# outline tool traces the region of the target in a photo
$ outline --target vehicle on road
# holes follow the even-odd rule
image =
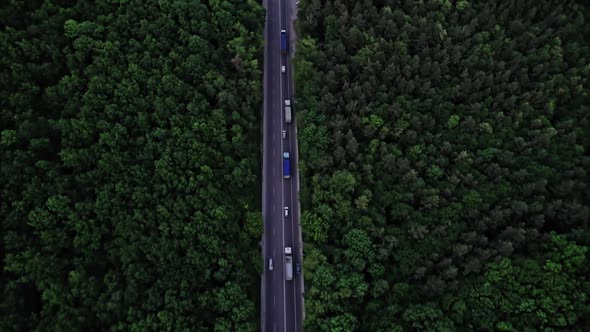
[[[282,54],[286,54],[288,53],[287,44],[287,35],[286,30],[281,30],[281,50]]]
[[[286,67],[285,66],[281,66],[281,72],[284,73],[286,72]]]
[[[290,177],[290,165],[289,152],[284,152],[283,157],[283,174],[285,179],[291,178]]]
[[[296,263],[296,273],[299,274],[301,273],[301,267],[300,263]]]
[[[290,123],[292,119],[291,118],[291,107],[290,100],[285,100],[285,119],[286,123]]]
[[[291,123],[292,120],[291,115],[291,108],[290,106],[286,106],[285,109],[285,122],[287,123]]]
[[[287,138],[287,134],[286,130],[282,130],[282,138],[285,139]]]
[[[272,258],[269,258],[269,271],[273,271],[273,262]]]
[[[292,280],[293,276],[292,265],[292,252],[291,247],[285,247],[285,276],[286,280]]]
[[[284,208],[284,216],[287,217],[288,217],[289,213],[288,207],[286,205]]]

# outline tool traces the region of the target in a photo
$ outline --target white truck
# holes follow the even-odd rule
[[[291,123],[291,105],[290,100],[285,100],[285,119],[286,123]]]
[[[286,280],[292,280],[293,276],[292,257],[292,251],[291,247],[285,247],[285,276]]]

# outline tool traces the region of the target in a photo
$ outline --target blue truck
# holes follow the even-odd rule
[[[287,54],[288,51],[287,46],[288,45],[287,40],[287,35],[286,30],[281,30],[281,50],[283,54]]]
[[[283,157],[283,168],[284,178],[290,178],[290,167],[289,156],[289,152],[284,152]]]

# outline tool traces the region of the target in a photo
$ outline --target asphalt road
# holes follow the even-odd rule
[[[289,0],[266,0],[265,5],[267,12],[265,31],[263,131],[263,211],[264,229],[263,242],[264,270],[262,278],[261,325],[264,332],[287,331],[302,331],[303,307],[302,302],[302,282],[303,274],[296,274],[295,263],[301,263],[301,254],[298,193],[297,150],[295,122],[285,123],[284,100],[289,99],[293,101],[292,67],[289,63],[289,56],[281,53],[280,31],[284,29],[291,35],[292,25],[287,18],[291,17],[292,3],[288,3]],[[293,247],[293,280],[287,281],[285,277],[285,260],[284,247]],[[291,157],[291,179],[283,179],[283,152],[289,152]],[[284,217],[284,206],[289,208],[289,217]],[[269,261],[272,257],[274,270],[269,271]],[[282,139],[282,130],[286,130],[288,138]],[[281,66],[286,66],[286,73],[281,73]],[[292,107],[294,119],[296,107]]]

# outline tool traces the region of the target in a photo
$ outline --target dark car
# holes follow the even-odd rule
[[[300,263],[296,263],[296,273],[299,274],[301,273],[301,267]]]

